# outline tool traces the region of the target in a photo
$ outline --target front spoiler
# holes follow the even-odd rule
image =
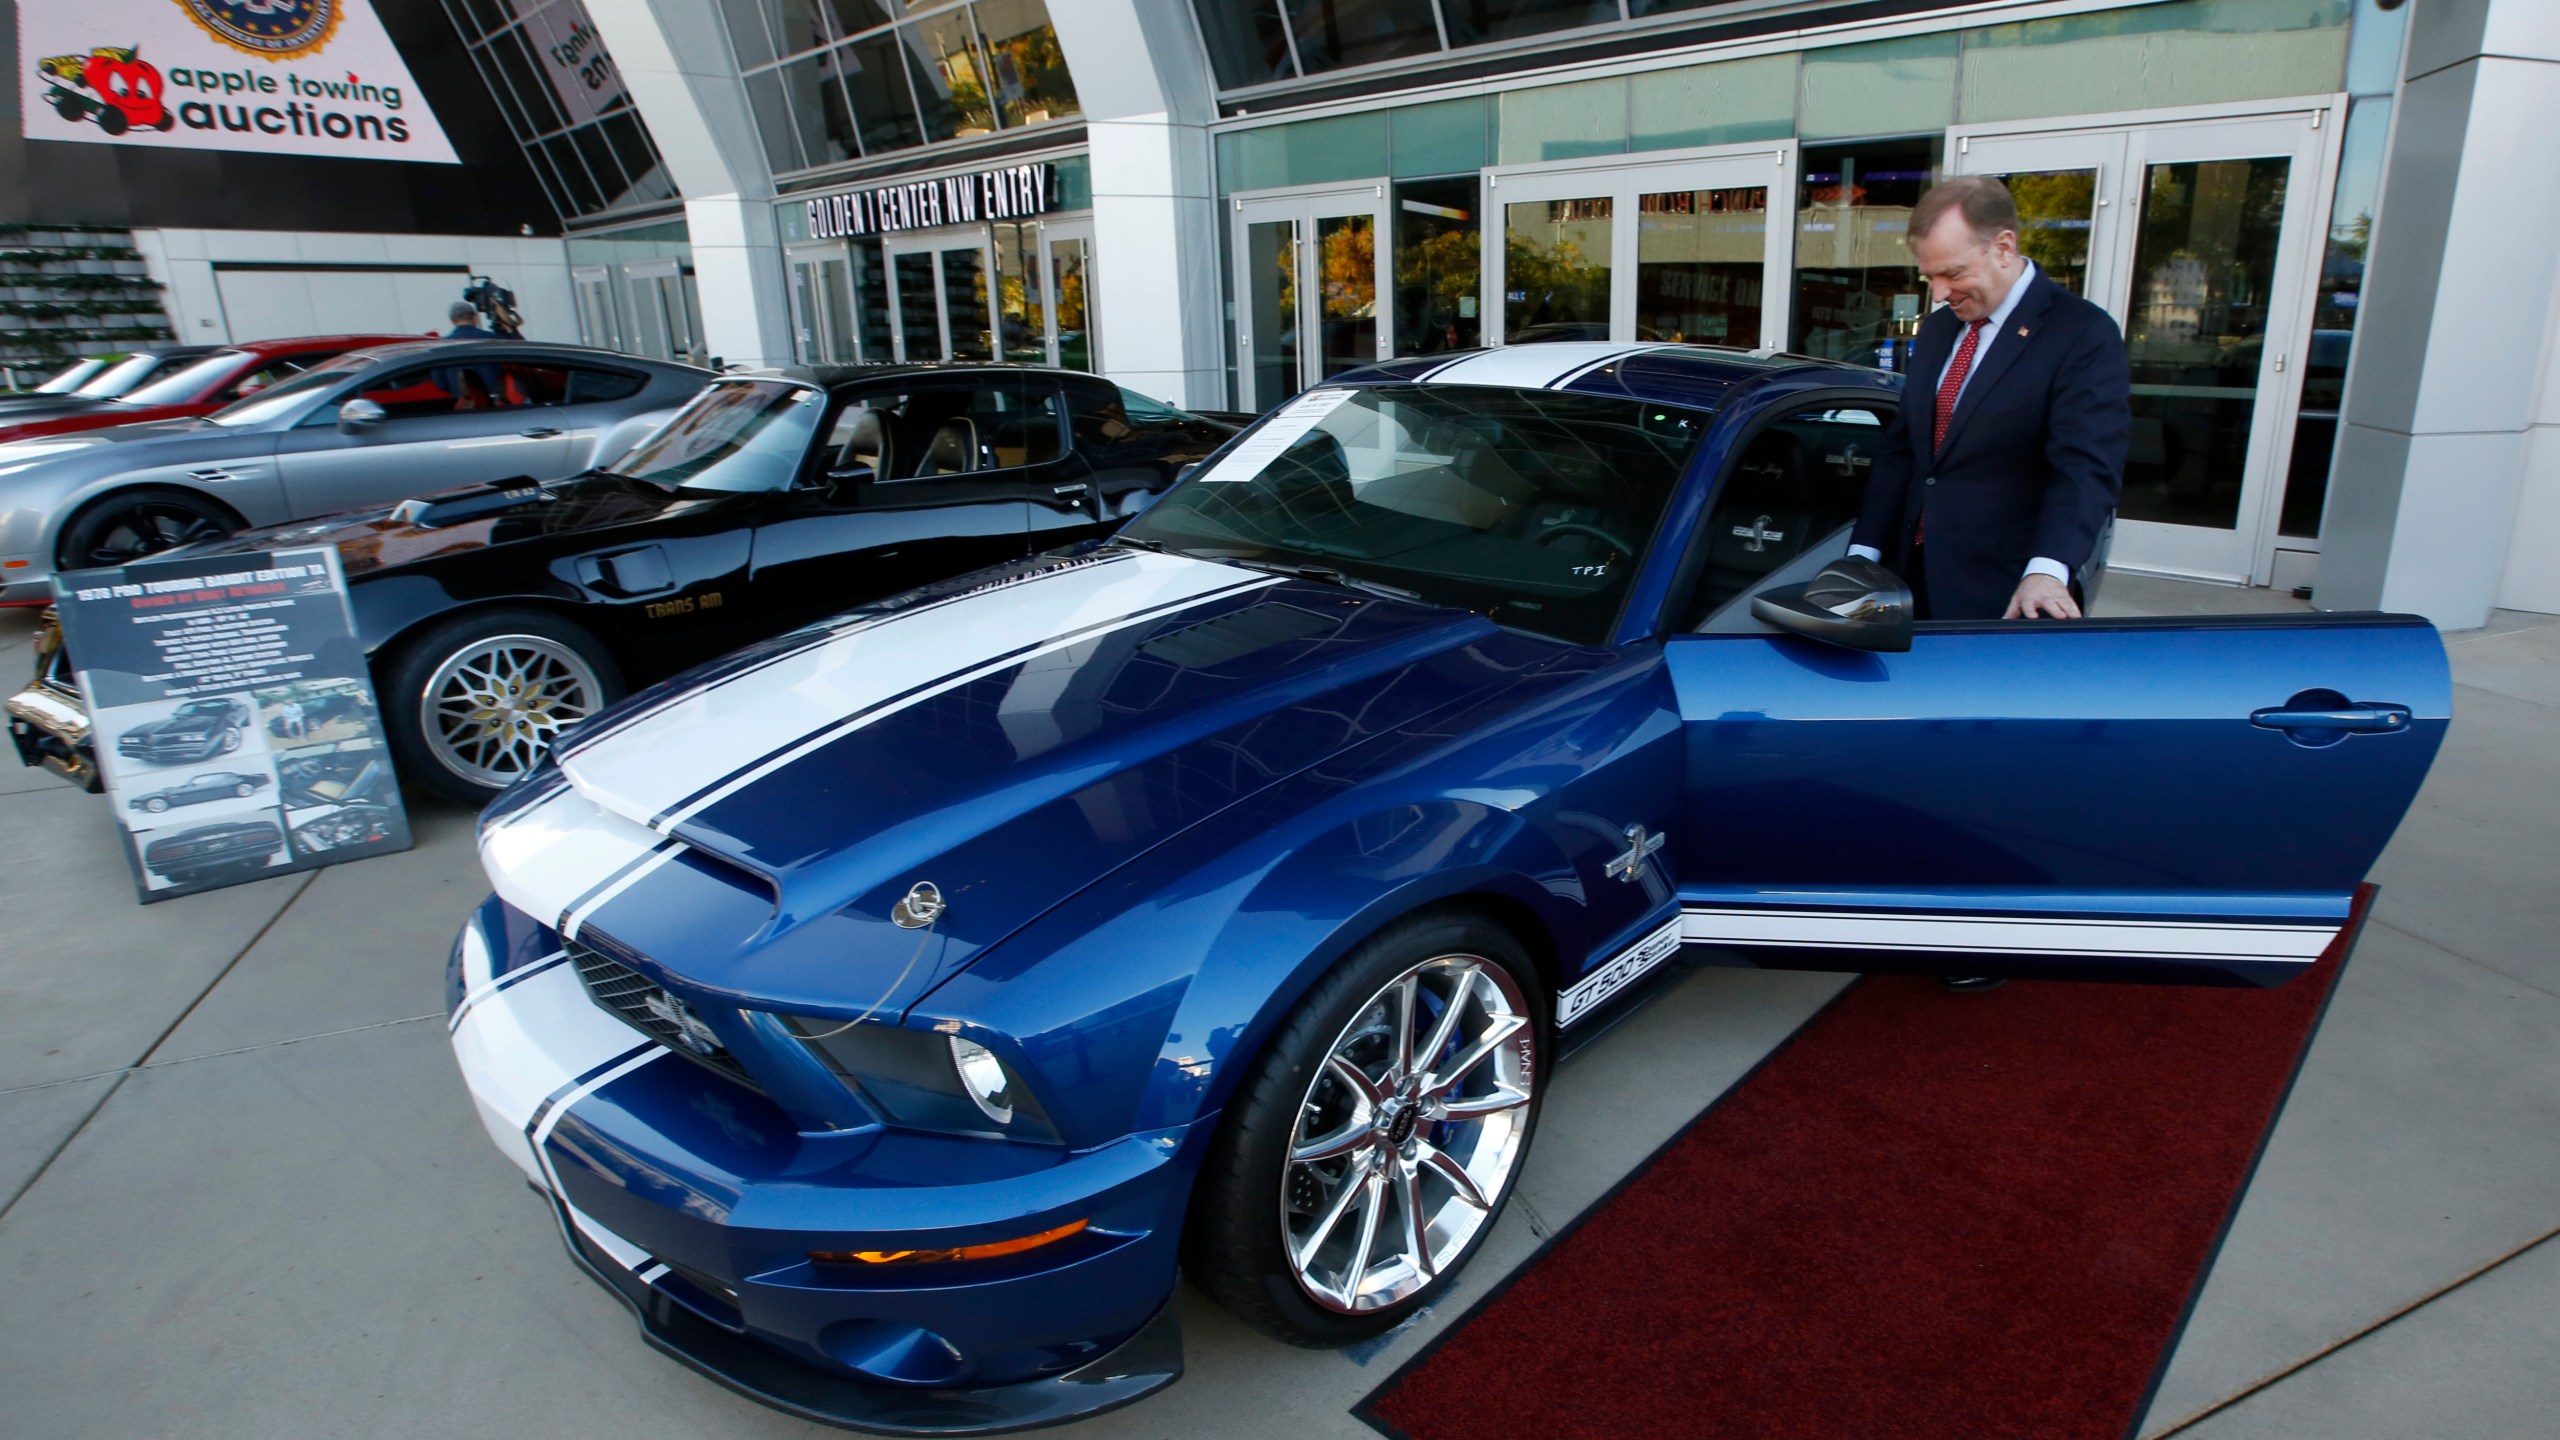
[[[42,767],[93,794],[104,788],[92,744],[92,726],[79,700],[65,696],[40,681],[27,686],[6,702],[10,733],[23,764]]]
[[[749,1399],[806,1420],[853,1431],[896,1436],[965,1436],[998,1434],[1085,1419],[1132,1403],[1176,1381],[1184,1370],[1180,1329],[1171,1296],[1150,1320],[1117,1347],[1074,1370],[1039,1380],[984,1387],[924,1388],[871,1383],[825,1373],[712,1322],[632,1272],[596,1246],[556,1199],[547,1197],[578,1267],[635,1311],[646,1343]]]

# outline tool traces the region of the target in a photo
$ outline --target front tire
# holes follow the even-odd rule
[[[234,517],[218,503],[186,491],[170,489],[138,489],[107,495],[80,512],[65,526],[57,550],[57,566],[64,570],[115,567],[179,545],[226,537],[237,527]]]
[[[467,613],[436,626],[400,648],[384,677],[385,717],[391,749],[402,771],[446,797],[476,808],[538,766],[561,731],[621,696],[624,682],[610,654],[589,631],[565,619],[539,610],[508,608]]]
[[[1241,1083],[1204,1168],[1185,1242],[1189,1278],[1246,1322],[1281,1340],[1304,1346],[1338,1346],[1386,1331],[1438,1295],[1489,1234],[1520,1174],[1540,1107],[1547,1011],[1537,969],[1512,934],[1473,912],[1443,910],[1402,920],[1354,949],[1298,1004]]]
[[[145,810],[153,814],[163,813],[169,809],[169,800],[159,796],[153,796],[146,799],[143,803]]]

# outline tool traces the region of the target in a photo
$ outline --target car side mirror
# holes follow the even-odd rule
[[[389,419],[387,410],[379,403],[359,397],[345,402],[337,410],[337,427],[342,434],[357,435],[369,428]]]
[[[831,497],[840,500],[849,500],[859,488],[872,482],[878,477],[874,465],[857,462],[838,466],[827,471],[825,477],[825,488]]]
[[[1766,623],[1793,634],[1853,649],[1878,652],[1905,652],[1911,649],[1914,619],[1913,595],[1902,578],[1878,562],[1849,556],[1827,566],[1808,582],[1774,587],[1753,597],[1752,614]]]

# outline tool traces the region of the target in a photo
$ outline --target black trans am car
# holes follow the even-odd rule
[[[243,533],[175,555],[336,543],[394,755],[402,774],[475,806],[533,768],[559,732],[627,691],[751,642],[897,591],[1106,533],[1232,436],[1235,427],[1165,406],[1082,372],[1000,365],[782,369],[722,377],[611,467],[545,483],[526,479],[440,491],[392,507]],[[22,759],[74,775],[84,717],[40,676],[10,707]]]
[[[242,743],[243,729],[249,722],[248,707],[235,699],[216,697],[188,701],[167,717],[146,723],[124,733],[116,742],[119,755],[159,765],[189,763],[236,751]]]
[[[202,803],[228,797],[250,797],[270,783],[266,775],[229,772],[214,772],[194,777],[178,785],[133,798],[128,801],[129,808],[152,813],[164,812],[172,807]]]
[[[175,884],[187,884],[224,871],[264,867],[284,846],[284,837],[277,825],[263,819],[214,823],[152,841],[144,850],[144,864],[150,871]]]

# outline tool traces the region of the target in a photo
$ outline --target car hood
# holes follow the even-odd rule
[[[103,399],[33,412],[0,412],[0,441],[11,441],[39,436],[191,417],[210,412],[215,406],[179,404],[137,405]]]
[[[215,461],[272,450],[274,437],[266,432],[217,426],[197,417],[103,426],[64,434],[35,436],[0,443],[0,478],[39,466],[67,462],[100,464],[112,472],[166,461],[145,452],[155,448],[171,451],[174,459]],[[14,418],[0,413],[0,424]]]
[[[530,478],[458,487],[417,497],[394,506],[244,531],[176,553],[187,555],[237,553],[298,545],[335,544],[349,578],[508,544],[627,525],[737,501],[732,494],[673,490],[613,474],[591,474],[540,484]]]
[[[1108,548],[1018,563],[862,610],[738,655],[609,711],[562,748],[555,777],[504,796],[483,819],[482,850],[497,891],[520,910],[586,944],[744,1004],[821,1015],[900,1011],[1013,930],[1125,862],[1261,788],[1553,659],[1564,647],[1499,631],[1481,617],[1185,557]],[[948,907],[931,927],[900,928],[892,913],[919,883],[934,887]]]

